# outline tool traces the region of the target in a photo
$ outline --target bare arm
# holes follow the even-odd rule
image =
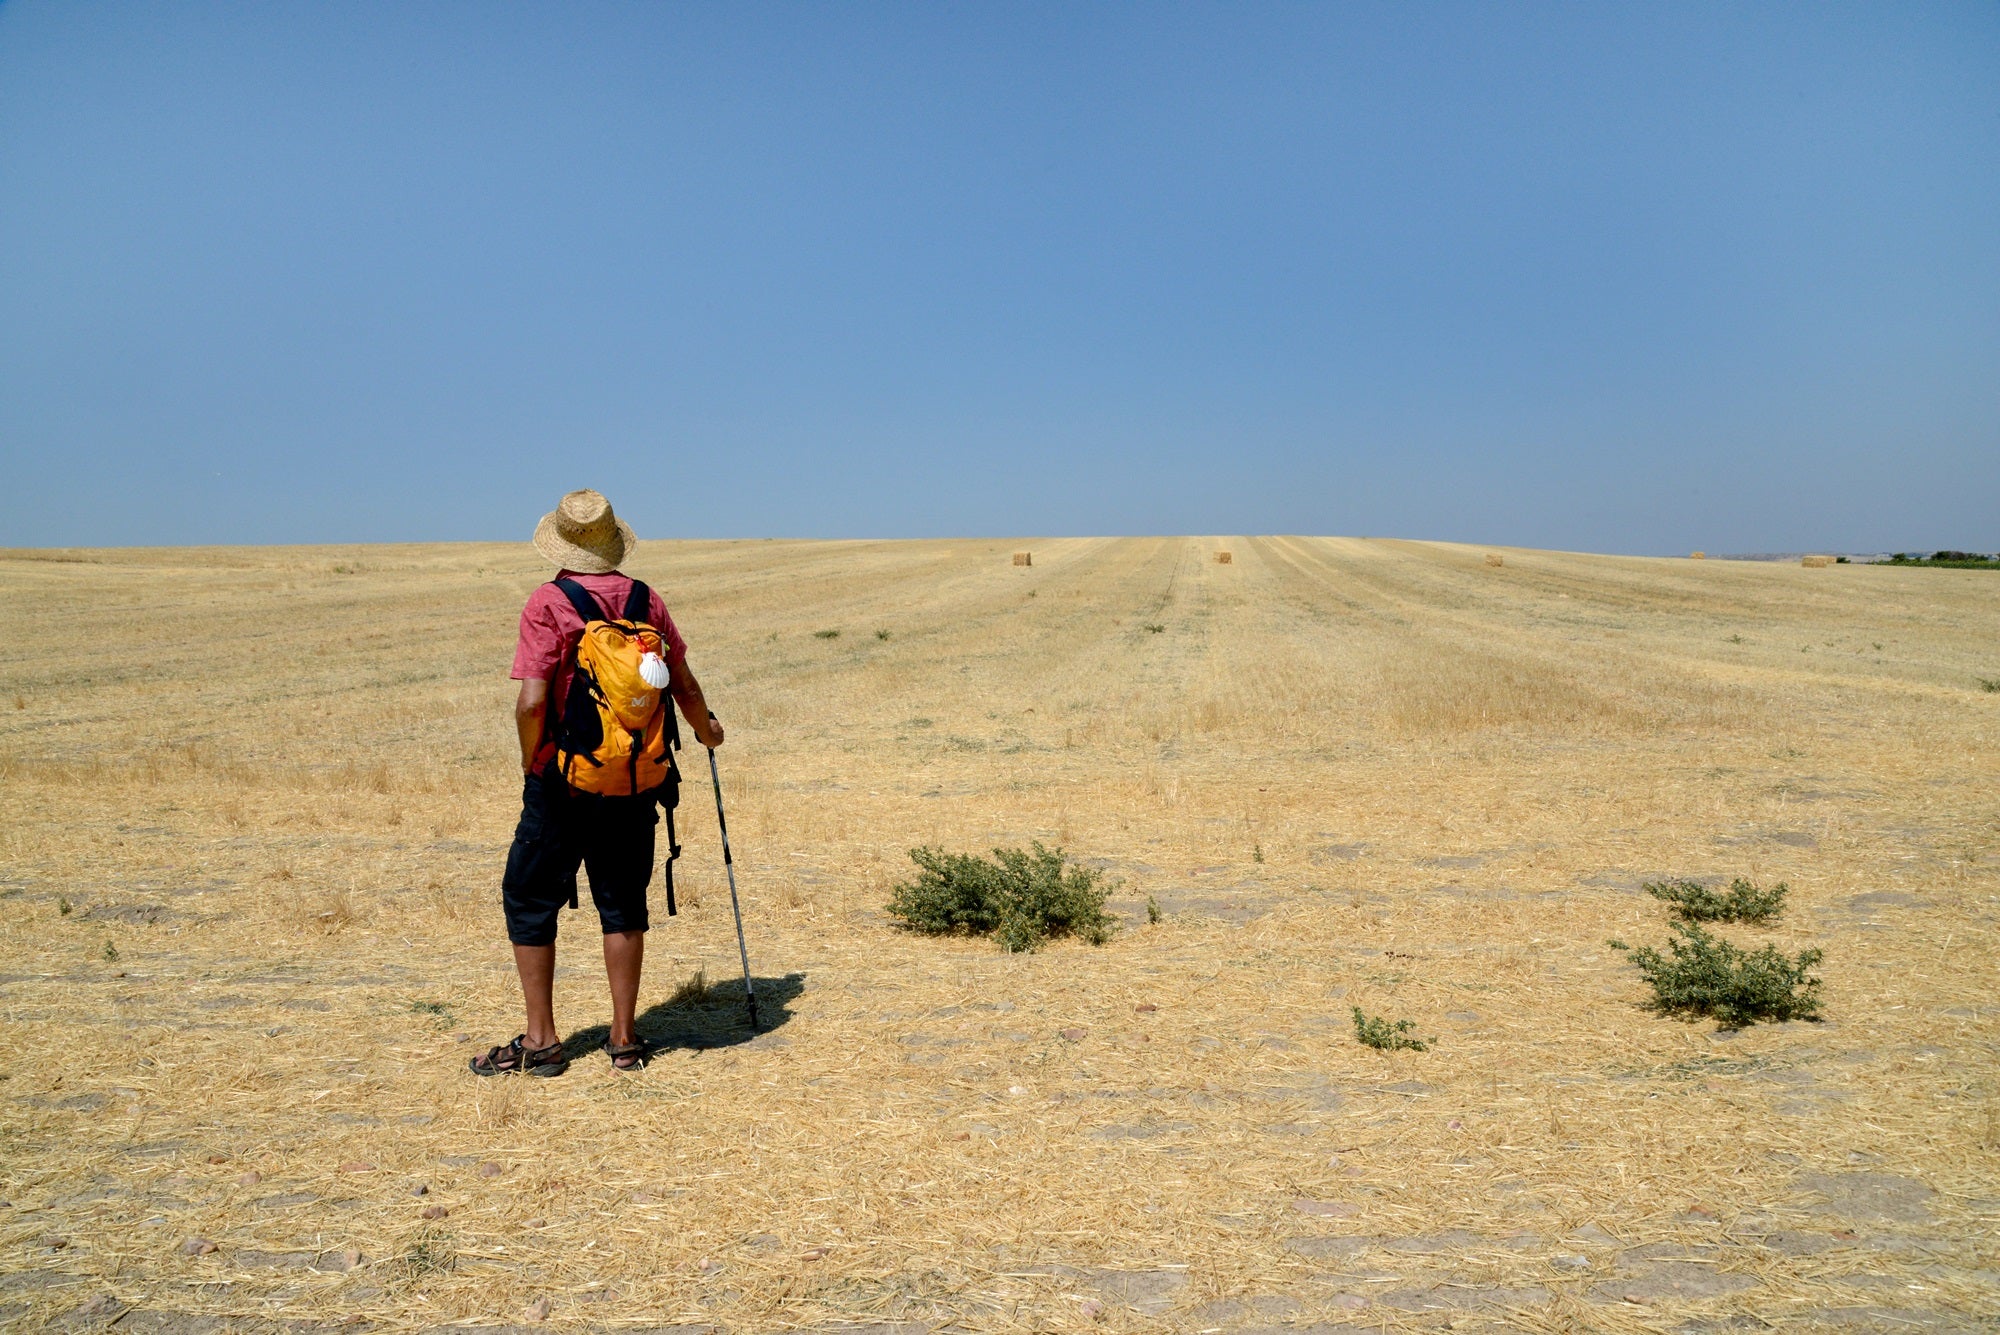
[[[545,728],[547,704],[548,682],[540,679],[523,679],[520,684],[515,711],[517,730],[521,748],[522,767],[525,774],[532,772],[536,755],[542,744]]]
[[[699,741],[705,746],[712,748],[723,745],[724,731],[720,722],[711,720],[708,707],[699,682],[684,662],[672,663],[669,691]]]

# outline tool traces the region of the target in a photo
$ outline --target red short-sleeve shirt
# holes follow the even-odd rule
[[[571,653],[581,638],[584,622],[562,592],[550,582],[537,587],[523,609],[511,676],[515,680],[539,679],[549,681],[549,718],[552,723],[559,715],[569,687]],[[610,619],[621,617],[634,580],[616,571],[608,574],[578,574],[564,570],[555,578],[572,580],[586,590]],[[666,640],[669,662],[676,665],[685,663],[686,645],[657,591],[650,589],[648,621]]]

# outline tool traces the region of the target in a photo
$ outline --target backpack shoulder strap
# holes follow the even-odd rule
[[[568,579],[556,579],[551,583],[563,593],[571,605],[586,623],[603,620],[604,616],[589,593],[580,585]]]
[[[639,623],[650,624],[650,600],[651,592],[644,582],[633,579],[625,606],[623,619]]]

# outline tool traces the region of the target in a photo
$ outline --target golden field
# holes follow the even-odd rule
[[[747,1033],[705,759],[684,755],[682,916],[656,909],[641,1028],[665,1046],[642,1074],[609,1069],[593,914],[566,915],[557,1008],[576,1062],[560,1080],[474,1079],[465,1059],[520,1028],[496,888],[519,797],[507,670],[520,602],[547,572],[527,545],[0,552],[0,1025],[0,1325],[155,1332],[480,1326],[716,1331],[1989,1330],[2000,1303],[2000,690],[2000,578],[1986,572],[1616,558],[1386,541],[1235,537],[987,542],[646,542],[630,569],[663,590],[730,741],[719,753],[766,1032]],[[1652,1015],[1634,967],[1606,941],[1663,942],[1668,914],[1639,885],[1663,875],[1788,882],[1791,906],[1772,929],[1722,928],[1732,940],[1824,949],[1825,1020],[1726,1032]],[[1117,876],[1118,936],[1024,956],[894,931],[880,909],[918,843],[974,852],[1039,839]],[[1349,1007],[1413,1022],[1430,1050],[1381,1054],[1356,1042]]]

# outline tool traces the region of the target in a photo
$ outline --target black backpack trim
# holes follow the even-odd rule
[[[667,828],[668,851],[662,867],[668,915],[677,916],[674,878],[674,864],[680,856],[682,849],[677,837],[674,815],[679,799],[679,771],[669,751],[669,774],[659,793],[659,800]],[[663,707],[671,708],[670,704],[663,702]]]
[[[563,702],[556,737],[560,751],[568,753],[572,764],[578,756],[594,765],[602,766],[593,754],[604,741],[592,695],[599,693],[596,681],[578,662],[577,646],[572,646],[569,653],[571,678],[567,695]],[[583,586],[569,579],[559,578],[551,582],[563,595],[586,624],[608,619],[593,597]]]

